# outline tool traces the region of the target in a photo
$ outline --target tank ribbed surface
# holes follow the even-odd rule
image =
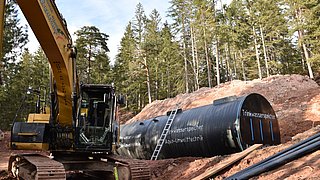
[[[171,127],[159,156],[159,159],[188,156],[199,157],[209,157],[217,155],[223,155],[238,152],[246,149],[249,145],[257,143],[270,144],[276,144],[280,143],[280,136],[279,127],[276,116],[269,102],[263,96],[254,93],[246,96],[238,97],[228,97],[213,102],[213,104],[208,105],[183,111],[177,114]],[[150,159],[150,158],[169,116],[165,115],[142,121],[132,123],[121,126],[119,154],[133,158],[144,159]]]

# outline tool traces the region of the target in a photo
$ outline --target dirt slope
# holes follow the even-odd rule
[[[161,160],[156,163],[154,162],[151,164],[153,168],[153,179],[161,180],[164,179],[191,179],[205,172],[209,167],[213,167],[226,158],[228,158],[233,155],[229,155],[227,156],[218,156],[210,158],[189,158],[191,157],[184,158]],[[297,160],[290,162],[283,166],[272,171],[262,174],[258,177],[252,179],[261,179],[265,180],[276,179],[319,179],[320,175],[320,150],[315,152]],[[302,140],[315,134],[316,133],[320,133],[320,125],[303,133],[297,135],[290,141],[286,143],[276,146],[263,147],[253,152],[239,162],[212,178],[217,179],[223,179],[234,174],[239,171],[264,159]]]
[[[163,115],[168,111],[174,109],[178,104],[181,109],[188,109],[212,103],[213,100],[228,96],[237,95],[245,95],[251,93],[257,93],[261,94],[269,100],[275,111],[279,121],[282,143],[281,145],[269,147],[265,147],[252,153],[233,167],[220,174],[216,179],[222,179],[235,173],[278,152],[301,139],[306,138],[319,131],[320,127],[315,127],[320,124],[320,93],[318,84],[314,81],[305,76],[295,75],[278,75],[260,80],[248,81],[232,81],[211,89],[207,88],[202,88],[194,93],[178,95],[177,97],[169,99],[154,102],[148,105],[136,116],[128,121],[127,123]],[[153,179],[190,179],[202,173],[209,167],[213,166],[226,157],[217,156],[210,158],[183,158],[164,160],[149,163],[153,168]],[[318,150],[317,152],[297,160],[269,173],[262,175],[259,179],[288,179],[311,178],[320,177],[320,159],[319,161],[320,153]],[[292,137],[300,133],[303,133],[293,139],[292,141]]]
[[[276,112],[280,125],[280,129],[282,136],[282,142],[287,142],[294,135],[305,131],[320,124],[320,93],[318,84],[314,81],[305,76],[295,75],[278,75],[260,80],[246,81],[240,81],[238,80],[226,83],[214,88],[202,88],[194,93],[178,95],[174,98],[155,101],[144,108],[138,115],[127,121],[129,123],[134,121],[143,120],[162,115],[178,106],[184,110],[210,104],[214,100],[228,96],[237,95],[237,96],[246,95],[250,93],[258,93],[267,98]]]

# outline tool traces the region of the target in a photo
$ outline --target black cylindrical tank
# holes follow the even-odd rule
[[[276,115],[269,102],[261,95],[253,93],[246,96],[238,97],[233,96],[217,100],[212,104],[184,111],[179,111],[176,115],[161,151],[159,155],[159,159],[185,156],[202,157],[209,157],[217,155],[223,155],[238,152],[244,150],[250,145],[258,143],[269,144],[280,144],[280,136],[279,127]],[[123,125],[121,125],[119,154],[133,158],[144,159],[150,159],[170,114],[168,111],[167,115]]]

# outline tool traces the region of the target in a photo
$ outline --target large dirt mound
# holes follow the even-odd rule
[[[308,91],[319,87],[316,82],[310,79],[306,76],[296,75],[279,75],[273,76],[261,80],[245,81],[236,80],[222,84],[214,88],[202,88],[192,93],[182,94],[170,99],[160,100],[155,101],[148,105],[137,115],[128,121],[126,122],[129,123],[138,120],[142,120],[165,114],[166,112],[171,110],[178,106],[183,109],[188,109],[212,103],[214,99],[215,100],[223,97],[235,95],[245,95],[251,93],[257,93],[261,94],[267,98],[272,104],[277,104],[282,103],[287,100],[291,98],[296,98],[300,95],[304,94]]]
[[[127,123],[163,115],[168,111],[175,109],[177,106],[185,110],[209,104],[214,100],[228,96],[237,95],[237,96],[246,95],[250,93],[258,93],[267,98],[276,112],[279,122],[282,142],[286,142],[292,138],[295,134],[303,132],[319,124],[320,124],[320,97],[319,86],[317,83],[306,76],[296,75],[276,75],[261,80],[243,81],[236,80],[222,84],[218,87],[212,88],[203,88],[193,93],[182,94],[169,99],[155,101],[147,106],[137,115],[128,121]]]
[[[183,109],[188,109],[212,103],[215,100],[223,97],[235,95],[239,96],[251,93],[258,93],[267,98],[273,107],[277,115],[279,122],[282,142],[283,144],[276,146],[265,147],[255,151],[232,167],[221,173],[214,179],[223,179],[280,151],[301,140],[311,136],[316,133],[320,133],[320,117],[320,96],[319,85],[314,81],[305,76],[295,75],[278,75],[260,80],[248,81],[232,81],[211,89],[207,88],[202,88],[194,93],[178,95],[177,97],[169,99],[154,102],[148,105],[136,116],[127,123],[163,115],[168,111],[175,109],[177,105]],[[214,166],[224,159],[234,155],[227,156],[218,156],[210,158],[189,158],[191,157],[163,160],[155,162],[150,162],[151,167],[153,167],[153,179],[191,179],[206,171],[210,167]],[[289,163],[275,170],[260,175],[258,179],[317,179],[320,175],[320,150]]]

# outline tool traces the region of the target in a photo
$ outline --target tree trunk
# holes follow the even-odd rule
[[[219,42],[217,38],[216,45],[216,49],[215,47],[216,53],[215,51],[216,57],[216,75],[217,85],[220,85],[220,67],[219,69],[220,65],[219,48],[218,49],[219,45]]]
[[[242,72],[243,80],[246,81],[246,77],[244,63],[242,51],[241,50],[239,51],[241,62]]]
[[[262,42],[264,55],[265,64],[267,76],[268,77],[270,76],[269,71],[268,62],[267,51],[266,49],[264,36],[263,29],[260,23],[260,29]]]
[[[154,97],[157,101],[159,98],[159,81],[158,68],[158,64],[156,63],[156,67],[155,82],[155,97]],[[156,62],[157,62],[159,61],[157,60],[159,59],[155,58]]]
[[[186,39],[185,26],[183,22],[182,26],[183,32],[183,54],[184,62],[185,78],[185,89],[186,93],[189,93],[189,89],[188,76],[188,69],[187,64],[188,66],[187,59],[186,46],[186,42],[185,37]]]
[[[310,55],[308,51],[305,43],[302,43],[302,48],[303,46],[304,53],[306,60],[307,67],[308,69],[309,77],[312,79],[314,79],[313,71],[311,66],[310,59]]]
[[[3,29],[2,28],[2,33],[0,35],[0,42],[1,40],[0,47],[0,85],[1,87],[4,83],[3,84],[3,80],[2,76],[3,78],[4,65],[4,61],[3,46],[3,42],[2,44],[4,37],[3,39],[4,33],[3,34],[4,28],[4,24],[5,18],[4,14],[6,5],[6,1],[5,0],[1,2],[1,10],[2,12],[0,20],[0,25]]]
[[[199,82],[199,60],[197,48],[197,43],[196,34],[194,32],[194,49],[195,55],[196,65],[195,69],[196,67],[195,71],[196,69],[196,77],[195,75],[196,81],[196,85],[195,83],[196,87],[195,85],[196,90],[199,90],[200,87]]]
[[[195,43],[195,39],[193,31],[193,27],[190,28],[191,34],[191,41],[192,57],[193,70],[194,78],[194,90],[197,90],[199,85],[198,84],[197,66],[196,57]]]
[[[171,75],[169,70],[169,66],[167,63],[166,67],[166,71],[167,81],[167,89],[166,87],[167,98],[170,98],[171,86],[170,75]]]
[[[257,64],[258,68],[258,71],[259,79],[262,79],[262,73],[260,65],[260,61],[258,48],[258,44],[256,34],[255,28],[253,25],[253,30],[254,42],[256,57]]]
[[[234,71],[233,69],[234,73],[234,76],[237,80],[238,78],[237,63],[238,62],[237,59],[238,59],[237,56],[237,52],[233,50],[232,53],[233,51],[233,55],[234,61],[233,65]]]
[[[230,58],[231,60],[229,49],[229,44],[228,41],[225,45],[226,58],[227,72],[228,81],[232,81],[232,77],[233,71],[231,67]]]
[[[91,53],[92,55],[91,50],[91,44],[89,45],[88,60],[88,69],[87,80],[87,84],[90,84],[90,80],[91,68]]]
[[[151,93],[150,78],[150,73],[146,58],[147,57],[142,58],[144,59],[144,64],[146,73],[146,77],[147,81],[146,80],[147,85],[148,103],[150,104],[152,102]]]
[[[298,36],[300,43],[301,41],[301,46],[303,51],[304,57],[306,61],[307,67],[308,69],[309,77],[313,79],[314,78],[313,71],[311,67],[310,59],[310,55],[307,49],[306,45],[303,41],[304,35],[302,30],[299,30],[298,32]],[[302,60],[303,62],[303,57]]]
[[[204,34],[204,44],[205,54],[207,69],[208,87],[210,88],[212,87],[211,76],[211,67],[208,53],[208,49],[206,39],[206,33],[205,28],[203,28]]]
[[[301,8],[298,8],[298,9],[295,14],[295,17],[299,23],[302,23],[302,15]],[[304,51],[302,44],[299,43],[299,44],[301,48],[301,52],[302,50],[301,57],[303,58],[301,58],[303,70],[305,70],[305,64],[304,57],[305,59],[304,55],[303,57]],[[298,30],[298,41],[301,42],[303,41],[303,30]]]
[[[139,83],[139,90],[137,95],[138,103],[138,110],[140,111],[142,109],[142,105],[140,104],[142,104],[141,99],[141,83]]]

